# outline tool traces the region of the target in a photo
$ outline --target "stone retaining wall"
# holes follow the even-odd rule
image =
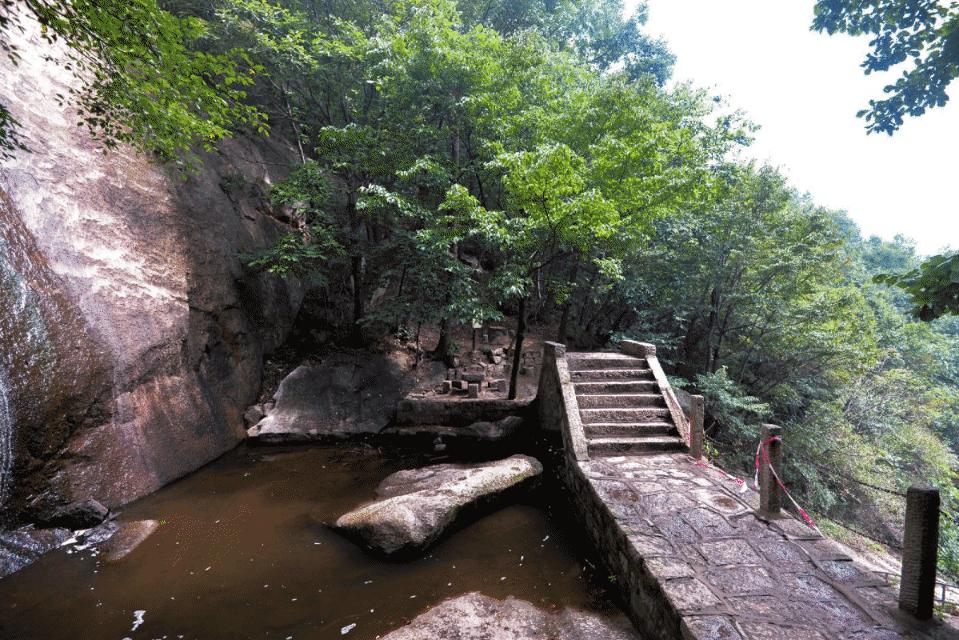
[[[646,570],[640,550],[631,541],[627,531],[617,522],[609,507],[596,492],[579,463],[566,454],[562,474],[567,487],[571,491],[577,514],[606,567],[611,572],[626,606],[626,613],[644,636],[651,639],[674,640],[687,640],[691,637],[681,634],[682,617],[672,606],[660,587],[658,580]]]
[[[533,400],[481,399],[412,399],[408,398],[398,402],[395,422],[396,426],[428,425],[441,425],[457,427],[467,426],[476,422],[494,422],[513,415],[525,417],[530,410]]]

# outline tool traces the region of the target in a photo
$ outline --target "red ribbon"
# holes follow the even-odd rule
[[[696,466],[707,469],[711,469],[719,473],[726,478],[737,483],[739,485],[745,490],[747,488],[744,480],[732,475],[720,468],[710,463],[706,462],[701,459],[697,460],[692,460]]]
[[[782,441],[780,436],[773,436],[760,442],[756,452],[755,463],[755,480],[756,489],[759,490],[760,455],[762,455],[763,461],[769,468],[778,486],[788,498],[807,525],[818,532],[818,527],[805,510],[801,507],[788,490],[773,466],[767,448],[770,443]]]

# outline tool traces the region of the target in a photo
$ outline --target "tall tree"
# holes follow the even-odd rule
[[[905,116],[920,116],[929,108],[942,107],[948,102],[947,88],[959,74],[959,3],[955,0],[818,0],[812,28],[832,34],[839,32],[855,35],[872,35],[871,50],[862,65],[867,74],[886,71],[904,64],[906,68],[896,82],[884,87],[887,98],[870,100],[868,108],[859,112],[859,116],[865,118],[868,132],[884,132],[891,135],[903,124]],[[932,320],[947,314],[959,314],[959,252],[932,256],[908,273],[877,275],[878,281],[900,286],[911,298],[914,314],[922,320]]]

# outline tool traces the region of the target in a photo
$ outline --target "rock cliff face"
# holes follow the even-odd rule
[[[43,59],[36,39],[22,43],[19,67],[0,60],[0,94],[19,122],[30,150],[0,164],[0,416],[0,511],[8,519],[49,501],[94,497],[112,507],[143,495],[196,468],[234,446],[244,436],[242,412],[259,391],[263,355],[283,342],[303,298],[296,284],[247,272],[239,255],[267,245],[286,230],[263,203],[267,185],[285,175],[292,154],[281,143],[233,141],[209,156],[198,174],[183,177],[126,148],[106,152],[78,128],[70,109],[58,107],[55,94],[65,92],[71,76]]]

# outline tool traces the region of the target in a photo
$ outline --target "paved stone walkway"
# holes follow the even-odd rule
[[[919,624],[899,614],[896,608],[897,589],[855,562],[842,547],[789,516],[769,521],[757,518],[758,495],[710,468],[697,465],[687,454],[669,453],[597,458],[572,463],[615,522],[617,531],[611,535],[625,534],[627,550],[620,549],[620,564],[635,570],[637,561],[645,568],[646,583],[655,582],[681,619],[681,632],[684,637],[735,640],[793,639],[798,640],[924,638],[955,638],[959,635],[941,623]],[[594,526],[606,528],[598,537],[610,536],[607,514],[588,515]]]

